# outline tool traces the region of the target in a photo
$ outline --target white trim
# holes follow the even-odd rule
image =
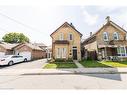
[[[119,36],[118,32],[114,32],[113,35],[113,40],[119,40]],[[114,39],[116,35],[117,39]]]
[[[118,57],[126,57],[127,55],[126,47],[125,46],[121,46],[117,48],[117,54],[121,55],[119,56]],[[122,53],[122,49],[124,49],[124,53]],[[119,50],[121,52],[118,52],[118,48]],[[125,56],[123,56],[123,55],[124,55]]]
[[[56,50],[57,58],[66,58],[66,52],[67,52],[66,48],[57,48]]]
[[[59,36],[59,40],[64,40],[64,36],[63,33],[60,33]]]
[[[68,40],[72,41],[73,39],[73,35],[74,34],[70,33],[68,35]],[[72,35],[72,39],[70,39],[70,35]]]
[[[103,39],[105,41],[109,41],[109,39],[108,32],[103,32]],[[106,37],[106,39],[104,39],[105,35]]]
[[[127,32],[126,34],[126,41],[127,39]]]

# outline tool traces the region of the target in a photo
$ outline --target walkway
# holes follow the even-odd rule
[[[84,68],[84,66],[80,64],[77,60],[74,60],[74,62],[77,66],[79,68]]]

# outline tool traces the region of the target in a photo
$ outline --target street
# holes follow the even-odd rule
[[[43,65],[47,64],[46,63],[46,59],[41,59],[39,60],[29,62],[16,64],[11,66],[6,66],[0,67],[0,89],[127,89],[127,73],[121,74],[82,74],[66,73],[60,74],[51,72],[55,70],[50,70],[51,73],[43,73],[47,70],[42,69]],[[68,72],[70,71],[63,70],[62,72]],[[56,70],[54,71],[59,71],[61,72],[61,70]],[[47,72],[49,72],[49,71],[48,69]]]
[[[70,75],[11,75],[0,76],[0,89],[126,89],[127,87],[127,74],[120,74],[122,75],[116,74],[87,74],[77,75],[74,74]]]

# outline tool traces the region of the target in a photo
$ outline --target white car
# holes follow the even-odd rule
[[[0,58],[0,65],[12,65],[16,63],[22,62],[26,62],[27,60],[28,59],[24,57],[19,55],[6,55],[2,58]]]

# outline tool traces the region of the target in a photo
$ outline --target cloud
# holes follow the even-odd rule
[[[89,24],[87,25],[92,25],[96,24],[99,17],[99,15],[95,14],[94,15],[89,13],[84,9],[83,10],[83,14],[85,23]]]

